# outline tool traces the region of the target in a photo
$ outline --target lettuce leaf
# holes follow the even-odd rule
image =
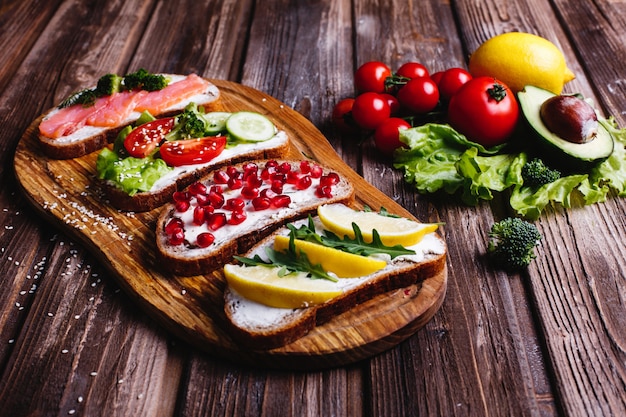
[[[556,203],[570,208],[572,196],[576,194],[582,196],[583,203],[588,205],[605,201],[611,190],[619,196],[626,196],[626,129],[619,129],[613,119],[598,119],[608,129],[615,141],[614,151],[609,158],[586,172],[565,176],[552,183],[537,187],[524,186],[521,171],[529,156],[524,152],[503,153],[502,147],[487,149],[467,139],[448,125],[432,123],[401,131],[400,139],[407,147],[396,150],[393,167],[404,170],[405,181],[414,184],[419,193],[433,193],[441,191],[457,195],[462,202],[468,205],[475,205],[482,201],[488,201],[494,198],[494,193],[510,192],[510,205],[517,214],[528,219],[537,219],[548,204]]]
[[[114,152],[108,148],[104,148],[98,155],[96,166],[98,178],[113,182],[116,186],[131,196],[139,192],[149,191],[157,180],[172,170],[162,159],[149,157],[143,158],[137,158],[131,157],[121,158]]]

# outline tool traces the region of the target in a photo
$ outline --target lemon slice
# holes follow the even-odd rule
[[[342,290],[333,282],[325,279],[309,279],[304,272],[297,272],[283,276],[278,275],[279,267],[249,266],[226,264],[223,269],[228,285],[243,297],[271,307],[282,308],[301,308],[323,303],[341,294]]]
[[[401,245],[407,247],[417,244],[427,234],[433,232],[438,228],[438,224],[429,223],[429,224],[415,222],[406,218],[385,216],[375,212],[357,211],[340,203],[318,206],[318,212],[319,218],[327,229],[340,237],[348,236],[354,240],[355,235],[351,223],[356,223],[361,231],[363,238],[366,242],[371,242],[373,238],[373,229],[377,230],[383,243],[388,246]]]
[[[388,264],[383,260],[354,254],[318,244],[301,240],[295,240],[294,243],[297,251],[304,252],[311,264],[315,265],[320,264],[325,271],[334,273],[338,278],[351,278],[367,276],[385,267]],[[289,248],[289,236],[276,236],[273,248],[277,251],[283,251]]]

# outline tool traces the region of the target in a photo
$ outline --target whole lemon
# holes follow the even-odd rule
[[[469,71],[473,77],[484,76],[491,76],[497,78],[515,92],[520,91],[527,85],[537,86],[559,95],[565,84],[576,77],[567,66],[563,54],[553,43],[542,37],[528,33],[516,32],[508,32],[491,38],[484,42],[471,56],[469,62]]]

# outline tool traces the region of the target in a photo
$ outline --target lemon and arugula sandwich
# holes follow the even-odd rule
[[[242,345],[258,348],[273,348],[287,344],[303,336],[316,326],[323,323],[363,302],[390,291],[412,285],[441,273],[445,269],[446,245],[436,232],[440,225],[436,223],[420,223],[410,219],[392,215],[386,211],[357,210],[340,203],[319,205],[316,215],[288,224],[256,245],[244,255],[235,257],[236,262],[224,265],[224,274],[227,284],[224,295],[224,308],[230,332]]]

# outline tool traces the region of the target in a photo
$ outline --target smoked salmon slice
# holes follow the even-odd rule
[[[136,104],[144,96],[149,93],[145,91],[122,91],[124,92],[115,93],[108,97],[107,103],[88,117],[86,123],[89,125],[99,127],[112,127],[119,126],[128,119],[131,114],[135,111]]]
[[[190,74],[182,80],[172,83],[161,90],[150,92],[141,99],[137,104],[135,110],[139,112],[147,111],[153,114],[160,114],[180,101],[205,92],[211,83],[195,74]]]
[[[69,135],[84,126],[89,116],[93,114],[106,105],[109,97],[104,97],[96,100],[94,105],[86,107],[80,104],[77,104],[59,109],[41,122],[39,126],[39,130],[42,135],[49,138],[57,138]]]

